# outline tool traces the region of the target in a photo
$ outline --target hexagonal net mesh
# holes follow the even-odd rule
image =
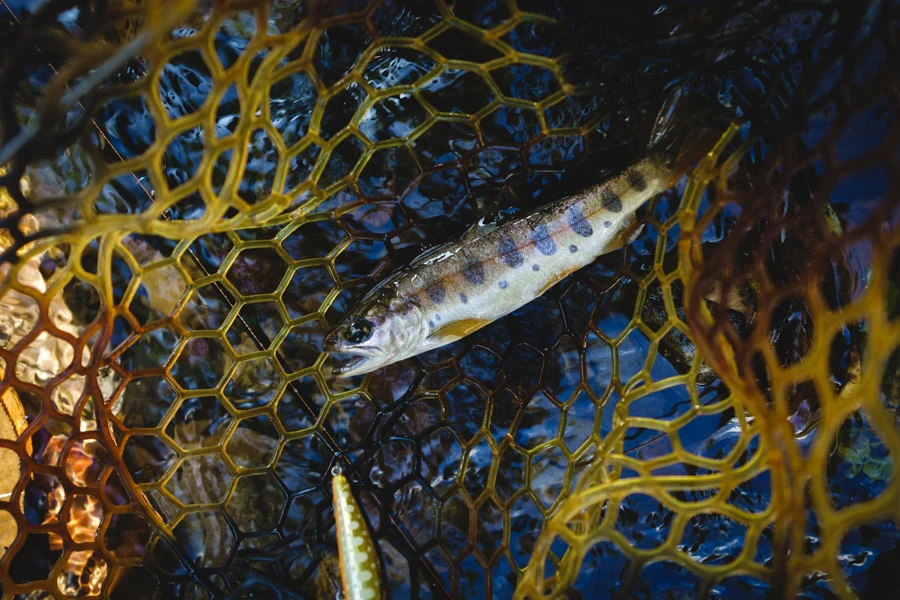
[[[330,467],[343,467],[369,519],[390,597],[661,597],[852,596],[896,588],[898,488],[900,238],[897,234],[898,8],[888,1],[646,4],[613,9],[561,2],[407,2],[189,1],[46,2],[33,14],[12,0],[0,0],[4,54],[0,92],[0,370],[0,583],[4,597],[334,597],[339,587],[330,492]],[[749,124],[732,128],[690,174],[639,212],[646,227],[633,245],[598,259],[522,309],[459,342],[364,377],[335,380],[321,345],[323,334],[376,280],[487,214],[530,209],[609,175],[640,150],[667,85],[693,82]]]

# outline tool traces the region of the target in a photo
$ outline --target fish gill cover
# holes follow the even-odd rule
[[[331,468],[340,465],[367,513],[389,597],[878,597],[899,585],[900,242],[898,234],[898,6],[890,1],[572,2],[81,1],[0,2],[0,218],[3,284],[0,288],[0,587],[4,598],[333,598],[339,589],[330,488]],[[528,210],[617,171],[626,156],[638,156],[667,89],[689,85],[745,122],[686,177],[641,212],[647,227],[635,242],[567,278],[549,293],[465,340],[364,377],[335,379],[321,339],[357,299],[390,271],[486,216]]]

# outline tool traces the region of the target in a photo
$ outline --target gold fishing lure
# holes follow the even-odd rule
[[[332,470],[332,483],[334,514],[338,544],[339,563],[343,589],[344,600],[375,600],[381,598],[380,574],[378,557],[362,512],[354,498],[348,481],[339,467],[335,466]]]

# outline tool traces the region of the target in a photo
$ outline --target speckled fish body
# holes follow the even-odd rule
[[[506,315],[538,297],[563,278],[595,260],[599,256],[631,242],[635,212],[652,197],[668,188],[678,177],[722,140],[728,121],[703,95],[694,95],[688,87],[675,86],[661,106],[651,132],[646,157],[626,169],[622,173],[595,186],[493,228],[476,229],[458,241],[429,251],[373,288],[324,338],[323,349],[352,357],[332,370],[336,376],[360,375],[453,342]]]
[[[456,244],[431,255],[397,279],[397,292],[401,297],[416,298],[426,317],[429,333],[421,351],[430,350],[463,337],[453,326],[460,323],[487,324],[510,313],[538,297],[568,275],[592,262],[599,256],[621,245],[620,237],[633,221],[635,210],[668,186],[670,174],[650,159],[631,167],[622,175],[521,218],[505,223],[494,230],[467,242]]]
[[[338,545],[339,560],[343,591],[345,600],[375,600],[381,598],[379,563],[375,549],[362,513],[352,494],[349,483],[344,475],[336,470],[332,480],[333,501]]]
[[[648,157],[601,184],[498,226],[494,230],[464,236],[462,240],[431,250],[374,288],[342,325],[326,339],[326,348],[357,355],[357,361],[335,371],[341,376],[361,374],[451,343],[512,312],[541,295],[566,276],[595,260],[598,256],[621,246],[638,208],[671,184],[675,173],[665,160]],[[366,324],[359,344],[349,343],[346,330],[355,324]]]

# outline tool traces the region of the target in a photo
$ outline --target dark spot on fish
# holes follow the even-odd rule
[[[499,281],[498,285],[500,289],[505,289],[508,287],[508,283],[504,280],[500,280],[502,281]]]
[[[582,237],[589,237],[593,234],[593,230],[590,224],[587,220],[584,215],[582,206],[580,204],[570,208],[568,211],[568,222],[571,229],[576,233]]]
[[[431,329],[434,329],[435,327],[434,323],[433,321],[429,321],[428,324]]]
[[[611,221],[604,221],[603,225],[605,229],[611,227],[612,224]]]
[[[601,193],[601,202],[602,206],[611,212],[616,213],[620,213],[623,207],[621,199],[613,190],[606,186]]]
[[[441,319],[440,315],[435,315],[435,321],[441,321]]]
[[[634,190],[638,191],[642,191],[647,188],[647,184],[646,180],[642,174],[639,171],[633,170],[628,172],[627,176],[627,180],[629,184]]]
[[[569,251],[572,253],[576,253],[578,249],[576,245],[573,244],[569,246]]]
[[[553,255],[557,250],[556,245],[549,232],[546,225],[540,224],[532,231],[531,236],[536,248],[544,255]]]
[[[532,270],[536,272],[540,270],[540,268],[538,264],[534,264],[532,267]]]
[[[474,285],[480,285],[484,283],[484,270],[480,261],[472,261],[463,267],[463,274],[468,282]]]
[[[524,260],[515,243],[509,236],[502,238],[499,244],[499,250],[502,260],[511,268],[517,268],[523,264]]]
[[[468,303],[468,299],[465,293],[460,293],[460,299],[463,304],[467,304]]]
[[[440,304],[444,302],[446,294],[443,284],[439,281],[436,281],[426,286],[425,290],[431,301],[435,304]]]

